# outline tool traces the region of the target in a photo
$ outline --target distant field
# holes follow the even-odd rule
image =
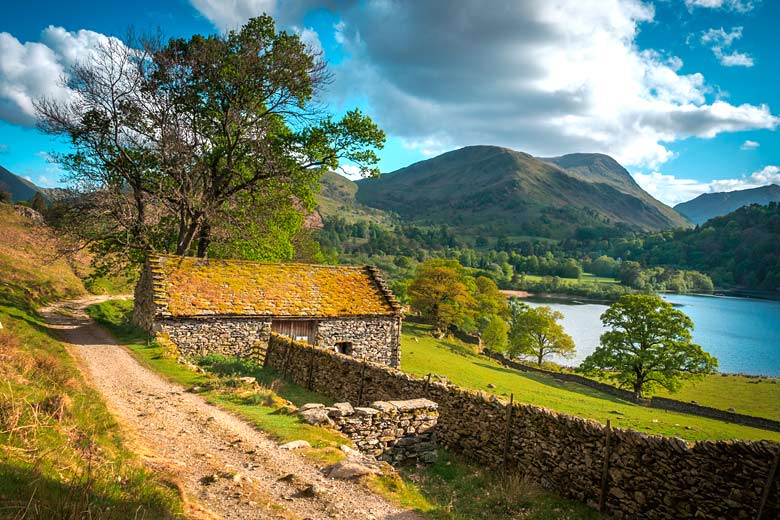
[[[601,277],[588,273],[584,273],[580,279],[568,278],[559,278],[561,283],[570,285],[580,283],[592,283],[615,284],[620,284],[620,281],[614,278]],[[536,282],[542,281],[545,277],[537,275],[525,275],[525,280]]]
[[[538,405],[557,411],[604,422],[609,418],[616,427],[633,429],[649,433],[677,436],[688,440],[719,439],[766,439],[780,441],[780,433],[745,427],[703,418],[642,407],[577,384],[559,382],[545,375],[520,372],[502,367],[497,363],[473,352],[473,347],[453,339],[439,341],[429,335],[428,326],[406,323],[402,338],[402,370],[421,377],[429,373],[442,375],[459,385],[504,396],[514,393],[516,401]],[[771,394],[766,394],[766,407],[771,407]],[[705,385],[698,392],[710,394]],[[717,389],[712,388],[713,398],[720,393]],[[724,401],[729,394],[720,391]],[[496,388],[488,390],[487,385],[492,383]],[[739,397],[741,403],[747,402]],[[702,398],[699,403],[706,404]]]

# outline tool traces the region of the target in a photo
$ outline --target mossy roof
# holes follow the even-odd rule
[[[158,315],[177,317],[230,316],[268,316],[297,318],[310,317],[349,317],[379,315],[392,315],[400,313],[400,306],[385,285],[378,270],[372,267],[336,266],[293,263],[275,264],[235,260],[219,260],[161,255],[148,259],[153,277],[154,297]]]

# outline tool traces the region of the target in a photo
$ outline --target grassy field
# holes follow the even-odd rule
[[[609,418],[616,427],[633,429],[649,433],[674,436],[689,440],[720,439],[766,439],[780,441],[780,433],[745,427],[703,418],[642,407],[574,383],[560,382],[546,375],[521,372],[503,367],[488,358],[474,354],[473,345],[468,345],[454,339],[437,340],[429,334],[429,328],[424,325],[406,323],[402,339],[402,370],[421,377],[429,373],[442,375],[460,386],[482,390],[504,396],[514,393],[516,401],[533,404],[569,414],[598,420],[604,423]],[[496,385],[493,389],[486,388],[488,384]],[[721,393],[723,401],[729,398]]]
[[[687,402],[694,401],[698,404],[726,410],[733,409],[735,412],[754,416],[780,420],[780,379],[744,376],[740,375],[710,375],[702,380],[687,382],[680,391],[672,394],[661,388],[655,395],[676,399]]]
[[[339,433],[300,422],[295,416],[280,412],[286,399],[298,405],[308,402],[333,402],[292,383],[282,381],[275,372],[246,361],[210,356],[193,360],[205,371],[197,372],[177,362],[167,354],[165,348],[154,342],[148,342],[145,334],[128,323],[131,301],[114,300],[88,307],[89,314],[132,350],[138,360],[171,380],[188,388],[201,387],[200,395],[210,402],[241,416],[280,442],[302,439],[309,441],[314,447],[300,451],[318,463],[330,463],[344,456],[336,447],[350,442]],[[519,518],[531,520],[596,520],[603,517],[586,506],[542,492],[534,485],[516,476],[505,478],[488,469],[470,463],[442,450],[439,462],[429,467],[400,467],[400,474],[388,473],[365,480],[365,484],[374,491],[406,507],[423,513],[425,517],[439,520],[507,520]],[[243,391],[232,388],[231,378],[253,375],[263,387],[258,391]]]
[[[559,278],[561,284],[571,285],[581,283],[604,284],[619,285],[620,281],[614,278],[601,277],[588,273],[584,273],[580,279],[568,278]],[[538,282],[543,281],[544,276],[526,274],[525,279],[529,281]]]

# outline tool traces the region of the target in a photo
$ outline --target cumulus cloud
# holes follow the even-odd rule
[[[198,11],[218,28],[224,31],[238,28],[250,18],[265,13],[274,15],[277,5],[277,0],[234,0],[226,2],[221,0],[190,0],[191,3]]]
[[[685,0],[685,4],[691,12],[696,8],[700,8],[719,9],[741,13],[746,13],[753,10],[760,0]]]
[[[760,147],[760,143],[750,140],[745,140],[740,147],[741,150],[752,150],[756,149]]]
[[[772,184],[780,184],[780,166],[770,165],[738,179],[721,179],[708,182],[703,182],[691,179],[681,178],[659,172],[645,173],[633,173],[633,177],[642,188],[659,200],[669,205],[673,205],[690,200],[704,193],[723,192],[755,188]]]
[[[21,42],[7,32],[0,33],[0,114],[0,119],[22,126],[34,126],[35,120],[33,101],[38,98],[45,97],[62,100],[67,99],[70,94],[68,89],[62,85],[61,79],[65,77],[68,68],[81,60],[87,59],[100,43],[107,40],[106,36],[92,31],[84,30],[70,32],[60,27],[49,26],[43,31],[39,42]]]
[[[735,27],[727,33],[722,27],[718,29],[712,28],[702,34],[701,42],[709,47],[722,65],[729,67],[735,66],[752,67],[754,64],[754,60],[750,55],[741,52],[728,50],[732,45],[734,41],[740,39],[743,33],[743,27]]]
[[[415,148],[447,150],[470,144],[497,144],[544,156],[577,151],[607,152],[626,164],[655,167],[674,156],[666,144],[687,137],[711,138],[723,132],[776,127],[780,121],[766,105],[707,102],[713,90],[701,73],[682,73],[682,59],[652,50],[640,50],[634,42],[642,24],[654,20],[653,5],[636,0],[577,0],[508,2],[486,8],[482,1],[464,0],[450,4],[444,17],[437,3],[377,0],[342,10],[336,36],[351,57],[336,68],[335,98],[346,101],[357,92],[366,97],[383,127]],[[437,147],[421,145],[434,138]]]

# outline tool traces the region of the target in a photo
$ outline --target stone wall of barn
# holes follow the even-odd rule
[[[554,412],[537,406],[509,402],[495,396],[409,375],[396,370],[272,335],[268,347],[265,364],[296,383],[339,401],[351,401],[358,406],[380,400],[425,398],[438,403],[437,441],[444,446],[486,466],[520,472],[558,494],[596,506],[603,498],[605,510],[616,518],[662,520],[695,519],[780,519],[780,444],[767,441],[704,441],[690,443],[683,440],[616,428],[611,429],[597,422]]]
[[[334,350],[337,343],[348,342],[351,346],[351,356],[360,359],[364,359],[398,368],[400,364],[400,340],[401,320],[400,316],[385,316],[381,317],[345,318],[319,320],[316,339],[314,343],[318,346]]]
[[[187,357],[203,356],[210,354],[216,354],[246,358],[252,358],[262,362],[264,358],[271,330],[271,321],[267,319],[245,318],[225,318],[218,318],[178,319],[170,318],[161,319],[156,322],[156,333],[173,342],[178,348],[180,355]]]

